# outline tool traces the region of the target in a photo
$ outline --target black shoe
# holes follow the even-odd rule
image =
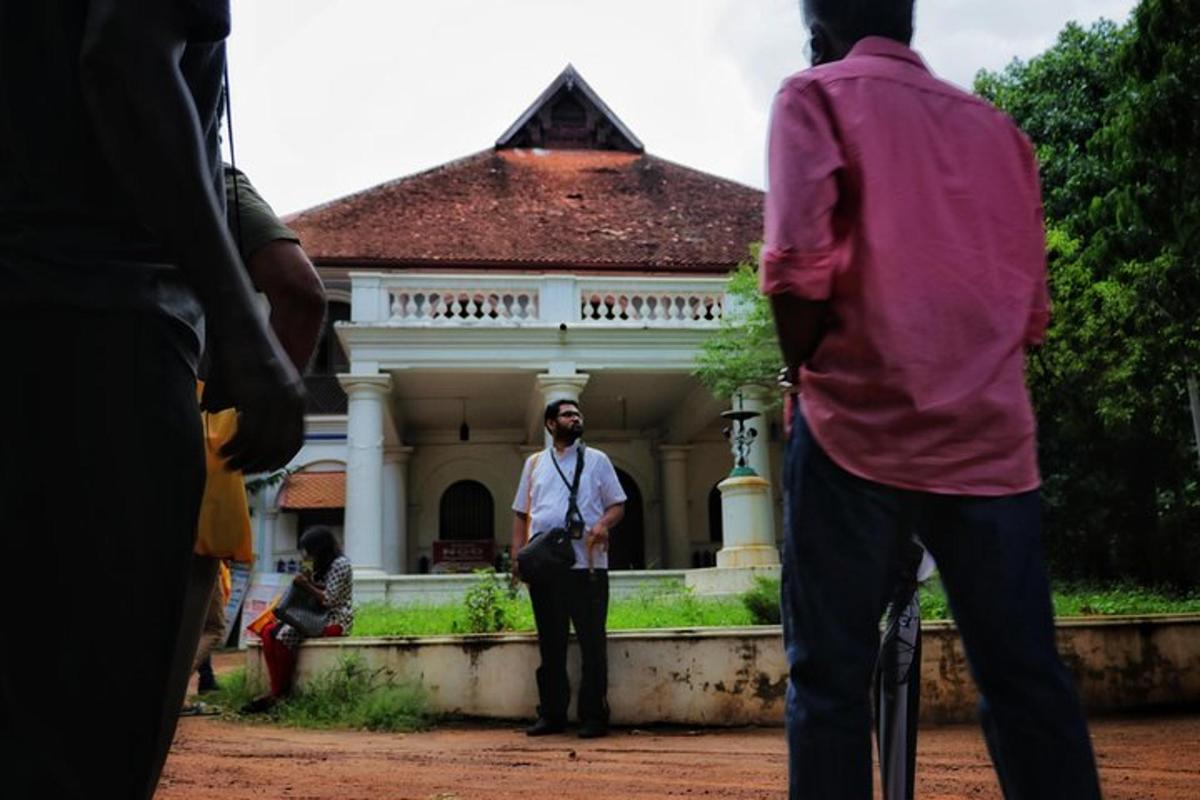
[[[561,733],[564,732],[566,727],[565,722],[557,721],[552,721],[545,718],[539,717],[534,724],[528,727],[525,732],[527,736],[535,737]]]
[[[240,713],[245,714],[250,714],[265,713],[274,707],[278,699],[270,695],[264,695],[250,701],[241,707]]]
[[[220,687],[213,677],[201,675],[198,682],[197,691],[198,694],[205,694],[217,691]]]
[[[579,738],[584,739],[589,739],[605,737],[609,734],[609,728],[606,722],[592,721],[588,721],[583,723],[578,733]]]

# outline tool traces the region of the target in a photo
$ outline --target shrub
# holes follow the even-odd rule
[[[397,681],[389,669],[370,670],[358,654],[343,657],[334,668],[317,676],[302,689],[297,689],[268,712],[267,719],[278,724],[302,728],[346,728],[390,732],[407,732],[426,728],[430,721],[425,693],[420,685]],[[222,709],[226,717],[237,720],[254,720],[262,717],[243,717],[238,710],[247,702],[262,693],[266,688],[249,680],[245,669],[238,669],[220,676],[218,690],[203,700]]]
[[[455,623],[455,632],[472,633],[491,633],[514,629],[514,615],[509,608],[516,596],[516,587],[508,584],[489,568],[474,571],[480,580],[467,591],[464,598],[465,616],[465,624]]]
[[[397,682],[389,669],[368,669],[360,655],[343,656],[335,668],[315,677],[306,687],[297,690],[273,710],[278,721],[290,725],[313,728],[346,727],[379,731],[411,731],[426,727],[428,720],[424,690],[419,685]]]
[[[763,625],[775,625],[781,623],[781,583],[778,579],[759,577],[755,577],[753,588],[741,594],[740,599],[742,604],[750,614],[754,624]]]

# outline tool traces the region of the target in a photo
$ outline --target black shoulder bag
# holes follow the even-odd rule
[[[578,448],[573,480],[569,483],[554,457],[553,450],[549,454],[556,470],[570,492],[567,512],[563,526],[535,535],[517,555],[519,575],[526,583],[539,583],[553,580],[566,575],[577,561],[572,541],[582,537],[585,526],[577,505],[577,494],[584,465],[585,448],[581,443]],[[531,488],[535,476],[531,468],[529,479]],[[532,503],[530,502],[527,510],[532,520]]]

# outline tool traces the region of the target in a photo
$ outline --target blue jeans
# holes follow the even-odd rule
[[[1072,680],[1057,654],[1051,603],[1041,544],[1041,504],[1039,491],[1001,497],[949,496],[902,490],[861,479],[840,468],[823,452],[798,414],[785,462],[785,536],[782,603],[785,642],[790,670],[786,712],[790,798],[872,798],[870,683],[879,644],[879,623],[897,574],[902,547],[915,531],[935,558],[981,696],[980,713],[988,748],[1006,798],[1099,798],[1098,778],[1087,728]]]

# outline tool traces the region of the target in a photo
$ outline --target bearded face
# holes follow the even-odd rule
[[[570,444],[575,442],[583,435],[584,427],[583,416],[579,409],[572,405],[564,404],[560,409],[557,417],[549,423],[550,431],[557,441],[564,441]]]

